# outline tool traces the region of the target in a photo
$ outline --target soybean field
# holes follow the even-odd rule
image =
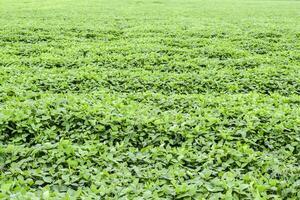
[[[0,0],[0,199],[65,199],[118,199],[122,200],[174,199],[189,200],[285,199],[300,200],[300,1],[294,0],[65,0]]]

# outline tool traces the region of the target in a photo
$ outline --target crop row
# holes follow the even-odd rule
[[[103,142],[115,142],[127,141],[136,148],[151,145],[158,146],[168,144],[172,146],[180,146],[186,143],[204,146],[222,141],[243,142],[247,143],[256,149],[279,149],[291,145],[296,145],[299,140],[299,98],[291,97],[290,103],[282,97],[277,96],[278,100],[267,97],[261,97],[255,94],[244,97],[240,95],[214,97],[214,102],[210,104],[212,95],[199,96],[198,99],[185,99],[166,97],[156,101],[152,98],[147,103],[147,98],[141,103],[137,98],[142,95],[112,98],[104,93],[99,93],[99,99],[96,94],[87,98],[81,95],[77,96],[72,94],[68,95],[40,95],[39,99],[33,100],[25,100],[12,99],[7,101],[1,107],[0,129],[2,133],[1,142],[6,143],[22,141],[29,145],[50,141],[57,141],[63,138],[69,138],[73,141],[80,142],[93,138]],[[295,148],[295,153],[299,152],[299,146]]]
[[[228,93],[239,93],[256,92],[264,94],[279,93],[283,95],[299,94],[300,88],[299,70],[295,69],[298,67],[280,68],[276,68],[270,67],[240,71],[231,69],[225,70],[219,70],[207,69],[197,73],[171,73],[153,72],[145,70],[120,70],[106,69],[94,67],[88,67],[84,68],[68,70],[62,69],[56,69],[52,70],[33,68],[31,69],[27,68],[3,71],[1,91],[9,89],[13,90],[50,91],[57,93],[64,93],[69,91],[78,92],[87,92],[96,91],[100,89],[106,88],[113,92],[144,92],[148,91],[169,94],[194,94],[211,92]],[[19,87],[14,87],[16,83]]]
[[[177,197],[202,198],[223,198],[227,197],[236,198],[258,198],[264,195],[271,195],[275,198],[288,197],[295,194],[299,188],[296,179],[300,169],[294,165],[295,160],[288,151],[266,153],[252,150],[248,145],[239,143],[232,145],[232,143],[216,143],[209,150],[195,146],[187,146],[175,148],[168,146],[153,147],[149,146],[142,149],[128,147],[126,143],[120,143],[113,146],[95,142],[91,142],[80,145],[73,144],[68,140],[62,140],[56,143],[46,143],[29,147],[10,145],[0,147],[0,153],[5,159],[5,164],[2,168],[1,180],[5,180],[6,184],[2,191],[10,190],[23,195],[35,189],[41,195],[49,195],[49,186],[51,186],[51,197],[58,191],[61,195],[65,192],[73,197],[79,194],[82,199],[85,195],[95,198],[131,198],[135,197],[154,198],[164,198],[168,199]],[[281,162],[288,159],[289,162]]]

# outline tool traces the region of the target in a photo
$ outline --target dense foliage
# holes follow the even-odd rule
[[[231,0],[71,0],[67,1],[53,0],[0,0],[0,199],[213,199],[300,199],[300,1],[285,0],[281,1]]]

